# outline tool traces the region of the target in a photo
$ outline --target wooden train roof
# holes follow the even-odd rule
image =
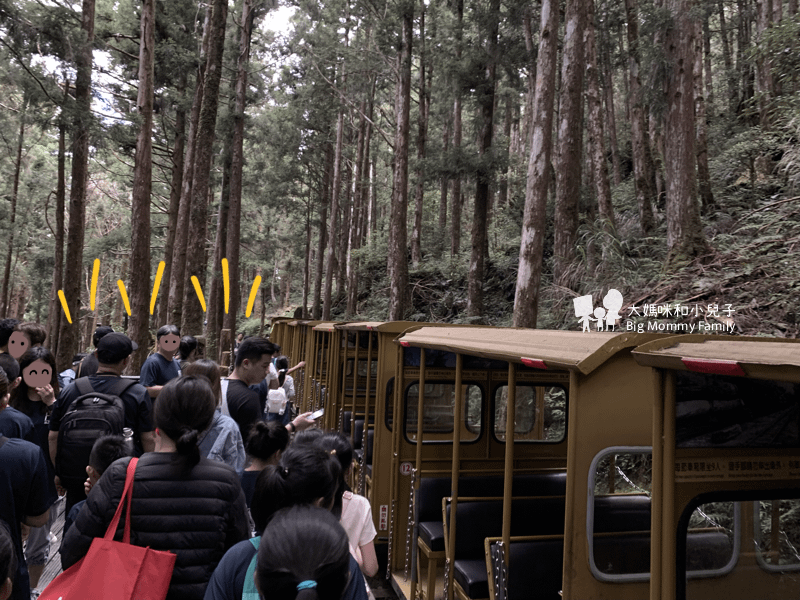
[[[337,324],[336,327],[338,329],[342,329],[352,331],[370,331],[375,329],[379,326],[383,324],[383,322],[371,322],[350,322]]]
[[[633,351],[634,358],[641,365],[673,370],[686,370],[709,373],[781,380],[800,381],[800,340],[757,337],[709,336],[695,334],[676,336],[654,341],[644,344]]]
[[[340,322],[320,322],[313,327],[314,331],[322,331],[331,333],[336,331],[336,326]]]
[[[356,331],[377,331],[383,333],[390,333],[399,334],[411,328],[417,328],[423,325],[429,327],[444,327],[442,326],[452,327],[452,325],[444,323],[424,323],[417,321],[396,321],[380,322],[369,321],[371,322],[355,322],[339,324],[335,328]]]
[[[611,357],[620,351],[663,336],[625,332],[616,333],[510,328],[470,327],[423,327],[406,332],[394,341],[404,345],[436,349],[445,351],[519,363],[545,369],[561,369],[576,370],[586,375],[590,373]]]

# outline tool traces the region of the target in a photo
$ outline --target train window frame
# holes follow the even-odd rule
[[[691,571],[688,577],[690,579],[718,577],[730,573],[736,566],[740,558],[742,527],[741,529],[742,503],[773,499],[791,499],[800,498],[800,489],[792,488],[782,488],[780,489],[752,490],[725,490],[702,493],[692,498],[686,505],[677,523],[676,544],[675,554],[676,566],[675,572],[676,578],[675,594],[676,600],[686,600],[686,533],[689,521],[695,509],[705,504],[716,502],[734,502],[734,550],[730,561],[723,570],[705,571]]]
[[[760,568],[769,573],[800,572],[800,563],[787,565],[775,565],[768,563],[764,560],[764,553],[757,544],[755,555],[756,561]],[[795,490],[796,498],[787,497],[775,498],[760,498],[752,502],[754,515],[753,516],[753,538],[756,542],[761,538],[760,525],[759,502],[769,500],[796,500],[800,499],[800,490]]]
[[[481,422],[474,439],[467,440],[461,439],[460,444],[465,445],[478,443],[483,438],[484,428],[483,408],[485,405],[486,393],[482,384],[477,381],[470,380],[461,382],[463,386],[474,386],[480,391],[481,397]],[[415,385],[419,385],[419,379],[409,381],[405,387],[402,397],[403,402],[402,407],[402,415],[403,436],[406,442],[412,445],[416,445],[416,440],[410,439],[407,428],[406,409],[409,391]],[[441,440],[427,440],[423,441],[423,445],[445,445],[453,443],[452,436],[454,426],[447,432],[440,432],[452,434],[449,439]],[[425,384],[447,384],[451,385],[455,388],[455,380],[433,379],[429,380],[425,379]],[[466,424],[466,412],[464,418]]]
[[[597,580],[605,582],[624,583],[650,581],[650,571],[638,573],[611,574],[600,571],[595,562],[593,537],[594,533],[594,503],[595,495],[594,491],[597,468],[601,461],[610,454],[652,454],[652,446],[613,446],[604,448],[596,454],[590,465],[588,476],[586,531],[587,538],[589,566],[591,573]],[[652,521],[651,523],[651,541],[652,539]]]
[[[565,404],[564,408],[565,418],[563,435],[559,439],[549,440],[545,439],[535,440],[517,439],[515,430],[514,444],[543,444],[556,445],[564,443],[567,439],[568,435],[569,391],[567,386],[562,383],[539,381],[516,381],[516,387],[556,387],[562,389],[565,395]],[[505,444],[507,440],[501,440],[497,435],[496,422],[495,418],[497,407],[497,396],[500,389],[509,386],[507,382],[504,383],[500,382],[493,390],[491,397],[491,401],[490,415],[492,419],[491,433],[493,440],[500,444]],[[536,423],[534,414],[534,419],[532,423],[531,431]]]

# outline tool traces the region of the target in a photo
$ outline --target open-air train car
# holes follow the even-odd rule
[[[652,368],[651,388],[657,392],[653,423],[657,433],[653,454],[653,538],[651,568],[651,600],[695,599],[712,600],[800,598],[800,340],[684,335],[640,345],[632,354],[638,363]],[[709,541],[697,543],[702,530]]]
[[[396,590],[407,599],[421,597],[498,598],[530,598],[534,589],[543,598],[640,598],[648,597],[648,561],[639,555],[641,546],[649,544],[650,510],[648,479],[654,397],[650,372],[633,361],[631,349],[658,336],[650,334],[577,332],[472,327],[414,328],[398,338],[401,356],[384,420],[392,432],[390,570]]]

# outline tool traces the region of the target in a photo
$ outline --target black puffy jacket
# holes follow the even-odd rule
[[[233,545],[249,537],[245,499],[237,474],[225,463],[204,459],[188,471],[182,458],[179,454],[150,452],[142,456],[137,467],[134,480],[131,522],[131,543],[156,549],[174,551],[177,557],[167,600],[201,600],[213,572],[225,552]],[[91,491],[73,526],[69,530],[62,545],[62,565],[65,570],[87,553],[93,538],[104,536],[122,495],[129,458],[123,458],[112,464]],[[125,515],[124,511],[115,539],[121,540]]]

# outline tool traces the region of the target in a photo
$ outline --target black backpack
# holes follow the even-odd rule
[[[59,426],[55,469],[63,486],[67,488],[81,486],[86,478],[86,469],[94,442],[101,436],[110,434],[121,435],[125,424],[125,406],[121,397],[128,388],[135,384],[135,380],[118,379],[108,393],[98,393],[94,391],[87,376],[74,381],[81,395],[71,402]]]

